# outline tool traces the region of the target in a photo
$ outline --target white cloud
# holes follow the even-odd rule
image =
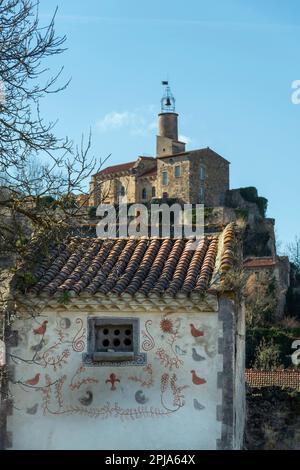
[[[132,135],[146,135],[150,133],[157,128],[157,123],[153,119],[153,113],[151,105],[150,107],[144,110],[126,111],[119,112],[115,111],[109,112],[101,119],[96,122],[96,126],[99,131],[104,133],[113,131],[120,128],[126,129]]]
[[[186,136],[181,134],[182,135],[179,135],[178,139],[180,139],[178,140],[187,144],[190,144],[192,139]]]
[[[120,128],[125,127],[131,124],[135,119],[135,115],[134,113],[130,113],[126,111],[127,112],[111,112],[105,115],[101,120],[97,121],[96,125],[99,130],[103,132],[106,132],[111,130]]]

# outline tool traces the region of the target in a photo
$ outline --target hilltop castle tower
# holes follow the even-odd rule
[[[162,83],[165,89],[161,102],[161,112],[158,116],[158,133],[156,143],[156,155],[159,157],[165,155],[172,155],[178,153],[185,152],[185,143],[178,140],[178,115],[175,111],[175,99],[171,91],[168,81],[163,81]]]
[[[163,81],[164,92],[161,102],[161,109],[158,115],[158,134],[156,138],[156,157],[141,156],[130,162],[126,162],[103,169],[91,177],[89,205],[96,206],[101,203],[116,204],[125,200],[129,203],[139,202],[144,203],[154,199],[178,199],[185,203],[203,203],[208,207],[223,206],[226,192],[229,188],[229,162],[208,147],[195,150],[186,150],[185,143],[178,140],[178,115],[175,111],[175,99],[172,93],[168,81]]]

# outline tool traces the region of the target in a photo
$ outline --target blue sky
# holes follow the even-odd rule
[[[292,103],[292,82],[300,78],[300,4],[298,0],[167,0],[41,0],[40,10],[41,22],[46,23],[57,5],[56,32],[67,36],[67,52],[50,61],[54,71],[64,64],[64,78],[73,77],[70,85],[64,93],[44,99],[42,110],[52,120],[59,119],[57,131],[79,141],[82,133],[88,134],[92,129],[92,155],[104,158],[111,153],[109,164],[134,160],[139,155],[155,155],[156,120],[162,93],[161,80],[168,78],[176,100],[176,109],[180,116],[179,133],[187,140],[189,149],[209,146],[231,162],[231,187],[256,186],[260,194],[269,199],[268,217],[275,217],[278,236],[285,243],[300,235],[300,218],[298,214],[300,175],[300,106]]]

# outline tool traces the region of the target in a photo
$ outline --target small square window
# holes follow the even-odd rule
[[[139,336],[138,319],[131,319],[109,318],[88,318],[88,360],[93,362],[118,361],[133,361],[138,354],[138,338]]]
[[[181,175],[181,167],[177,165],[176,167],[175,165],[175,177],[180,177]]]

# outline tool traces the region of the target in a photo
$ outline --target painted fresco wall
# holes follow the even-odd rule
[[[221,423],[216,418],[216,410],[221,401],[221,390],[217,388],[217,374],[222,370],[223,358],[218,352],[218,338],[221,334],[218,313],[180,313],[164,315],[156,312],[139,314],[140,335],[138,348],[140,353],[134,365],[109,363],[96,365],[83,363],[82,358],[87,349],[87,314],[69,311],[55,314],[52,310],[35,319],[17,320],[12,328],[19,330],[18,347],[9,349],[12,356],[10,362],[14,371],[14,384],[9,385],[14,397],[13,413],[7,419],[7,430],[12,433],[12,444],[14,449],[213,449],[221,434]],[[95,312],[89,316],[106,317],[137,318],[130,312]]]

